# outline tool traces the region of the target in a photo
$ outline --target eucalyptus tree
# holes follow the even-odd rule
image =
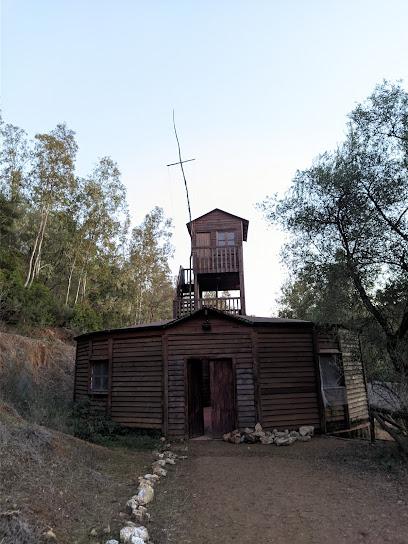
[[[174,249],[171,244],[172,228],[172,220],[165,217],[163,209],[156,206],[151,212],[146,215],[142,223],[133,229],[129,247],[128,267],[129,277],[129,294],[131,302],[131,309],[133,316],[133,321],[137,323],[156,321],[172,317],[172,301],[174,297],[173,283],[169,264],[169,260],[173,255]]]
[[[33,226],[33,236],[29,253],[28,269],[24,286],[31,286],[35,277],[39,275],[41,267],[42,250],[50,213],[56,212],[63,209],[77,182],[74,172],[75,159],[78,147],[75,140],[75,133],[64,124],[60,124],[48,134],[39,134],[35,135],[35,141],[31,164],[31,170],[29,174],[30,190],[29,194],[32,206]]]
[[[327,279],[329,270],[344,278],[344,290],[342,294],[340,280],[337,295],[344,300],[350,295],[347,287],[351,284],[360,304],[376,323],[384,337],[387,350],[396,372],[408,374],[407,345],[408,315],[408,94],[400,85],[385,82],[376,87],[372,95],[363,103],[358,105],[350,114],[346,140],[336,151],[319,156],[309,169],[297,172],[290,188],[284,198],[268,198],[261,206],[272,224],[280,225],[292,235],[284,249],[286,260],[297,278],[312,284],[319,275]]]
[[[72,257],[71,266],[67,288],[66,300],[69,301],[70,289],[75,266],[77,270],[76,277],[77,281],[74,301],[74,305],[79,302],[83,303],[86,297],[88,277],[93,270],[95,277],[100,267],[100,260],[117,254],[119,245],[125,237],[129,222],[125,188],[121,180],[121,175],[117,165],[112,159],[106,157],[99,160],[92,173],[88,178],[81,180],[79,195],[79,226],[76,238],[76,250]]]

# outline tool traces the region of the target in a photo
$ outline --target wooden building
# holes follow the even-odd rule
[[[265,429],[294,429],[302,425],[312,425],[322,433],[332,426],[344,427],[368,417],[367,395],[357,342],[350,334],[338,327],[320,328],[308,321],[246,316],[243,274],[242,242],[247,239],[248,221],[219,210],[215,210],[188,224],[192,242],[192,266],[181,270],[177,287],[174,318],[166,321],[86,334],[77,338],[77,356],[75,380],[75,401],[89,395],[93,404],[112,419],[130,427],[160,429],[167,437],[195,437],[208,433],[217,438],[235,428],[253,427],[259,421]],[[236,289],[240,294],[233,303],[218,293]]]

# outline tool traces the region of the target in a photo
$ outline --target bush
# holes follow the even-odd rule
[[[90,397],[85,397],[73,405],[74,406],[69,421],[70,428],[73,435],[79,438],[106,446],[113,445],[117,447],[131,448],[139,451],[144,450],[151,450],[157,448],[159,439],[161,435],[159,431],[150,429],[144,430],[135,429],[126,427],[116,422],[101,414],[101,409],[92,405]]]
[[[77,334],[81,334],[102,329],[102,317],[100,314],[89,308],[85,307],[79,305],[75,307],[73,314],[71,318],[70,323],[71,327],[75,329],[79,333]]]
[[[108,439],[113,439],[122,432],[123,426],[118,423],[113,421],[102,415],[99,407],[92,406],[90,397],[85,397],[74,404],[71,415],[69,419],[69,426],[73,435],[81,439],[97,443],[105,442]]]

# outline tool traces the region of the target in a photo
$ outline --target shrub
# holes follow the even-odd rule
[[[102,317],[100,314],[89,308],[80,305],[75,307],[73,314],[70,320],[71,327],[75,329],[80,334],[93,331],[100,330],[102,329]]]

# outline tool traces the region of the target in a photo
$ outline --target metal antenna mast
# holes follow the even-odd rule
[[[187,202],[188,208],[190,227],[191,236],[193,239],[193,228],[191,210],[187,182],[183,166],[184,163],[193,161],[196,159],[190,159],[183,162],[181,155],[181,150],[179,140],[177,133],[175,122],[175,113],[173,108],[173,125],[178,147],[179,158],[179,162],[168,164],[167,167],[180,164],[181,169],[182,173],[186,191]],[[190,270],[189,285],[189,293],[190,309],[190,313],[192,313],[191,293],[192,271],[192,262],[193,258],[192,251],[192,245],[191,247],[190,258],[190,262],[189,266]]]

